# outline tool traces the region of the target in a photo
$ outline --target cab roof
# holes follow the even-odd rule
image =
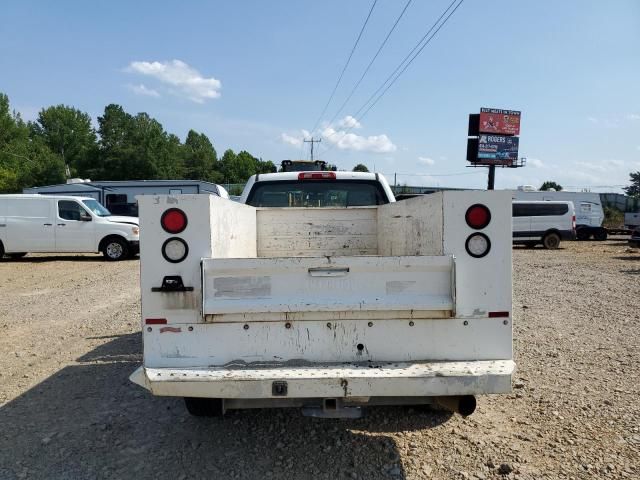
[[[299,174],[307,172],[299,171],[294,171],[290,172],[283,172],[263,174],[259,174],[252,177],[256,182],[271,181],[294,180],[298,180]],[[377,174],[369,172],[359,172],[337,171],[330,172],[335,174],[337,180],[344,179],[367,180],[377,180]],[[309,171],[309,173],[320,173],[317,171]]]

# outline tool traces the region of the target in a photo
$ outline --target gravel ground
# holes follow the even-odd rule
[[[514,249],[515,350],[518,367],[512,395],[480,398],[477,412],[467,419],[439,412],[401,408],[374,408],[366,418],[355,420],[326,420],[301,417],[299,410],[263,410],[232,412],[223,419],[199,419],[188,416],[180,399],[155,398],[128,381],[128,376],[140,362],[138,260],[107,264],[97,256],[29,256],[20,261],[0,262],[0,479],[27,478],[57,479],[102,478],[173,479],[296,478],[439,478],[640,478],[639,376],[640,346],[640,253],[628,251],[622,239],[603,242],[564,243],[558,251]]]

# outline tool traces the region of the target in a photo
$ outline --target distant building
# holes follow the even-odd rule
[[[207,193],[228,198],[227,191],[221,186],[209,182],[196,180],[142,180],[120,181],[94,181],[78,179],[70,179],[66,184],[62,184],[27,188],[23,189],[23,193],[28,194],[59,195],[67,195],[91,197],[97,200],[113,213],[118,215],[137,216],[138,212],[137,203],[135,199],[136,195]]]

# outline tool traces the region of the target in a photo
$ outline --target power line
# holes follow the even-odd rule
[[[389,31],[375,54],[372,58],[359,79],[354,86],[351,91],[329,123],[332,124],[342,111],[353,95],[363,80],[385,45],[409,6],[412,2],[412,0],[408,0],[400,14],[396,19],[393,25]]]
[[[377,3],[378,0],[374,0],[372,5],[367,16],[363,25],[353,46],[346,62],[341,72],[330,96],[310,133],[313,134],[325,113],[336,92],[339,85],[347,68],[364,31],[365,28]]]
[[[367,114],[398,79],[407,69],[420,54],[444,25],[460,6],[465,0],[461,0],[456,6],[447,16],[444,20],[422,46],[415,54],[411,59],[382,92],[376,99],[365,111],[360,117],[361,120]]]
[[[380,172],[386,175],[400,175],[404,176],[427,177],[440,177],[459,176],[479,174],[484,174],[485,172],[480,171],[474,172],[462,172],[458,173],[438,174],[429,174],[407,173],[401,173],[397,172],[389,173]]]
[[[381,85],[367,100],[357,111],[354,117],[356,121],[354,125],[362,119],[378,102],[405,71],[430,42],[465,0],[453,0],[431,27],[419,41]],[[343,139],[354,127],[350,126],[343,133]],[[335,143],[322,153],[326,153],[336,146]],[[361,115],[360,114],[375,97],[375,99]],[[328,137],[332,137],[339,132],[336,132]],[[456,6],[452,8],[458,2]]]

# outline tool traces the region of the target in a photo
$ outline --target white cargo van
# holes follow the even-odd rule
[[[513,224],[513,244],[523,244],[529,247],[533,247],[538,244],[542,244],[547,249],[559,248],[561,240],[574,240],[576,233],[576,218],[573,203],[569,201],[514,201],[512,206]]]
[[[19,258],[30,252],[102,252],[105,258],[112,261],[124,259],[139,252],[139,225],[137,217],[115,217],[95,199],[71,196],[47,196],[22,194],[24,195],[0,195],[0,259],[5,255],[14,258]]]
[[[509,393],[515,365],[512,354],[511,193],[478,191],[442,192],[396,203],[384,176],[371,173],[313,171],[266,174],[251,178],[241,198],[244,204],[206,195],[178,195],[138,196],[141,225],[141,289],[144,364],[132,374],[131,380],[156,395],[185,397],[186,408],[194,415],[222,415],[227,408],[302,407],[304,414],[323,417],[358,416],[362,406],[436,403],[466,416],[475,410],[475,395]]]
[[[576,238],[579,240],[587,240],[591,238],[600,241],[606,240],[608,235],[607,229],[602,226],[605,216],[599,193],[587,192],[547,191],[533,191],[518,187],[518,190],[513,191],[513,198],[517,201],[557,201],[572,202],[574,207],[576,218]]]

